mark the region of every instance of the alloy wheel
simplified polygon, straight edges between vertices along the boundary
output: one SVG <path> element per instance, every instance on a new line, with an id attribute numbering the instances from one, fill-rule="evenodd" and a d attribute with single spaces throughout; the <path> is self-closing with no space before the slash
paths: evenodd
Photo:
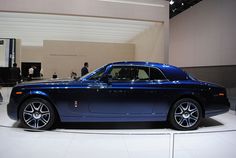
<path id="1" fill-rule="evenodd" d="M 44 127 L 49 123 L 51 115 L 50 116 L 50 111 L 46 104 L 43 103 L 39 101 L 35 102 L 32 102 L 26 105 L 23 111 L 23 117 L 24 121 L 28 126 L 32 128 L 39 129 Z"/>
<path id="2" fill-rule="evenodd" d="M 184 102 L 180 104 L 176 107 L 174 114 L 174 118 L 177 124 L 182 127 L 187 128 L 192 127 L 198 122 L 199 118 L 199 112 L 198 108 L 194 103 L 190 102 Z"/>

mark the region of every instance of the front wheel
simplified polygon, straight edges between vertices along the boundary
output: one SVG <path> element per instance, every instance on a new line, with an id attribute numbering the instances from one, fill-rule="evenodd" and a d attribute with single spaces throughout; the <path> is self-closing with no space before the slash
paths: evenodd
<path id="1" fill-rule="evenodd" d="M 170 111 L 169 116 L 169 121 L 170 123 L 173 127 L 174 128 L 178 130 L 193 130 L 197 128 L 202 118 L 202 109 L 199 103 L 196 101 L 192 99 L 188 98 L 183 98 L 185 99 L 178 100 L 173 106 Z"/>
<path id="2" fill-rule="evenodd" d="M 19 112 L 19 116 L 20 120 L 24 127 L 34 129 L 46 130 L 51 128 L 55 122 L 55 112 L 53 106 L 47 101 L 43 99 L 39 98 L 33 98 L 25 101 L 22 105 Z"/>

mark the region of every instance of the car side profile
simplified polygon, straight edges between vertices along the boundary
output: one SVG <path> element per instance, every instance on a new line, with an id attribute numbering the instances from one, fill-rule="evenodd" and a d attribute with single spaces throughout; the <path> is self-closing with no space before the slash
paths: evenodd
<path id="1" fill-rule="evenodd" d="M 147 121 L 168 121 L 174 129 L 181 130 L 192 130 L 196 129 L 203 118 L 221 114 L 228 111 L 230 106 L 226 93 L 226 89 L 217 85 L 197 80 L 179 68 L 170 65 L 150 62 L 117 62 L 108 64 L 78 79 L 67 81 L 51 81 L 36 83 L 19 84 L 12 89 L 10 100 L 7 109 L 9 117 L 15 120 L 20 120 L 25 127 L 44 130 L 52 128 L 56 121 L 67 122 L 124 122 Z"/>

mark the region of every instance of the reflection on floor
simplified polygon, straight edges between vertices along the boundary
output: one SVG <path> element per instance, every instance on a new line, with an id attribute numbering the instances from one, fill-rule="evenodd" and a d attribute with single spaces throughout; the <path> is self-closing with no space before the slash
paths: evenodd
<path id="1" fill-rule="evenodd" d="M 59 124 L 56 129 L 49 131 L 34 131 L 21 128 L 20 124 L 8 118 L 6 111 L 6 107 L 11 89 L 9 88 L 2 88 L 4 101 L 0 107 L 0 158 L 16 158 L 31 157 L 35 158 L 42 157 L 70 158 L 73 157 L 104 158 L 109 157 L 116 158 L 141 158 L 146 157 L 150 158 L 154 157 L 169 158 L 167 157 L 186 158 L 210 157 L 219 158 L 225 157 L 230 158 L 234 158 L 236 154 L 235 148 L 236 144 L 236 115 L 235 111 L 231 111 L 225 114 L 203 120 L 199 129 L 190 132 L 184 131 L 176 131 L 171 129 L 166 122 L 150 123 L 145 123 L 141 122 L 137 123 L 70 123 Z"/>

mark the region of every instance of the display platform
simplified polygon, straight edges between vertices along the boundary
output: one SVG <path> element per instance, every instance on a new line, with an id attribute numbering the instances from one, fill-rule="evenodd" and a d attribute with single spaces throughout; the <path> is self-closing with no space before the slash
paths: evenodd
<path id="1" fill-rule="evenodd" d="M 12 157 L 22 158 L 26 156 L 35 158 L 42 157 L 71 158 L 75 157 L 98 158 L 110 157 L 115 158 L 141 158 L 146 157 L 150 158 L 154 157 L 169 158 L 189 158 L 208 157 L 221 158 L 225 157 L 230 158 L 234 158 L 236 154 L 235 148 L 236 142 L 236 112 L 231 110 L 227 113 L 203 120 L 199 129 L 192 131 L 177 131 L 172 129 L 164 122 L 152 123 L 148 122 L 144 123 L 89 123 L 67 124 L 61 124 L 55 129 L 51 131 L 43 131 L 23 129 L 18 123 L 8 118 L 6 111 L 7 100 L 9 100 L 10 88 L 4 88 L 3 96 L 4 101 L 0 107 L 0 149 L 1 157 L 14 158 Z"/>

